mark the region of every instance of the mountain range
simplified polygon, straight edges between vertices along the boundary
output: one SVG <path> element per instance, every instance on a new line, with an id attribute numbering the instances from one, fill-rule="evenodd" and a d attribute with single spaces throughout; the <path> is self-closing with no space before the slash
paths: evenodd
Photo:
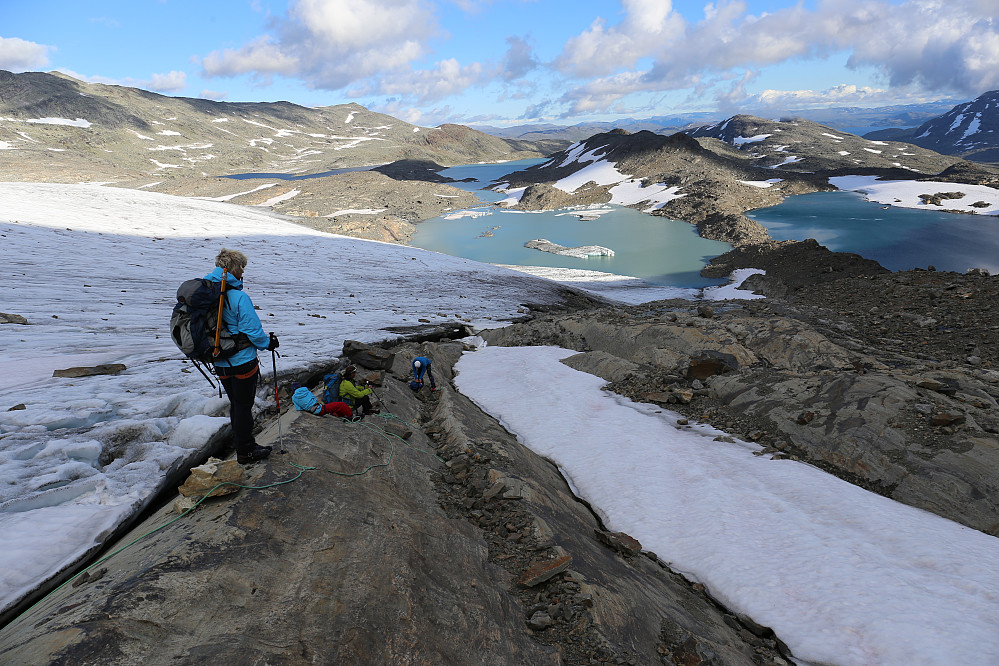
<path id="1" fill-rule="evenodd" d="M 144 177 L 219 176 L 249 172 L 305 173 L 373 165 L 403 160 L 431 160 L 444 165 L 539 156 L 537 144 L 498 138 L 462 126 L 420 127 L 354 104 L 309 108 L 287 102 L 237 103 L 165 96 L 134 88 L 81 82 L 62 74 L 33 72 L 14 74 L 0 70 L 0 162 L 7 180 L 117 181 Z"/>
<path id="2" fill-rule="evenodd" d="M 916 127 L 908 129 L 886 129 L 866 134 L 866 138 L 906 142 L 945 154 L 959 155 L 965 159 L 978 162 L 999 163 L 999 90 L 985 93 L 975 99 L 958 105 L 946 113 L 928 120 Z"/>
<path id="3" fill-rule="evenodd" d="M 767 122 L 792 122 L 821 124 L 833 133 L 858 135 L 871 140 L 905 142 L 943 154 L 954 155 L 976 162 L 999 163 L 999 91 L 989 91 L 973 100 L 954 105 L 952 101 L 938 101 L 927 103 L 870 108 L 840 107 L 791 111 Z M 701 112 L 650 117 L 646 119 L 623 118 L 608 122 L 582 123 L 568 126 L 551 124 L 531 124 L 502 127 L 476 125 L 477 129 L 502 138 L 534 141 L 543 140 L 582 141 L 596 134 L 620 128 L 633 133 L 645 130 L 666 135 L 682 131 L 693 136 L 710 136 L 711 128 L 722 126 L 726 121 L 748 114 L 739 114 L 728 119 L 715 113 Z"/>
<path id="4" fill-rule="evenodd" d="M 530 140 L 548 139 L 579 140 L 617 128 L 633 132 L 647 130 L 661 134 L 670 134 L 722 122 L 726 115 L 715 112 L 691 112 L 656 116 L 640 119 L 626 117 L 604 122 L 593 122 L 564 125 L 549 123 L 525 124 L 503 127 L 484 125 L 474 125 L 477 129 L 502 138 Z M 891 127 L 913 127 L 944 113 L 953 107 L 955 101 L 941 100 L 926 103 L 876 107 L 872 108 L 850 107 L 832 107 L 824 109 L 805 109 L 788 111 L 779 115 L 783 118 L 802 118 L 831 127 L 838 131 L 860 134 Z M 762 111 L 755 114 L 767 117 L 772 117 Z"/>
<path id="5" fill-rule="evenodd" d="M 696 224 L 701 235 L 739 245 L 767 241 L 766 230 L 742 214 L 749 209 L 778 204 L 787 195 L 831 189 L 829 177 L 860 175 L 901 180 L 929 179 L 994 187 L 999 180 L 997 169 L 962 159 L 962 153 L 981 160 L 999 150 L 999 93 L 989 93 L 905 132 L 912 142 L 894 141 L 884 133 L 863 137 L 806 119 L 775 120 L 740 114 L 709 125 L 697 114 L 650 119 L 639 132 L 616 127 L 573 143 L 564 138 L 583 128 L 520 134 L 541 139 L 501 138 L 461 125 L 422 128 L 354 104 L 309 108 L 285 102 L 237 103 L 170 97 L 132 88 L 84 83 L 61 74 L 0 72 L 0 166 L 7 181 L 66 182 L 105 182 L 118 186 L 267 207 L 320 230 L 394 242 L 407 242 L 419 222 L 474 203 L 474 195 L 449 185 L 438 173 L 444 166 L 551 156 L 549 163 L 509 176 L 508 188 L 531 188 L 517 203 L 521 208 L 547 208 L 614 201 Z M 585 178 L 567 191 L 554 184 L 595 164 L 611 165 L 616 177 L 586 185 Z M 683 121 L 695 124 L 681 133 L 665 134 L 658 122 Z M 628 197 L 611 192 L 627 180 L 635 184 Z M 252 185 L 232 177 L 247 174 L 267 178 Z M 667 188 L 673 188 L 667 200 L 656 199 Z"/>

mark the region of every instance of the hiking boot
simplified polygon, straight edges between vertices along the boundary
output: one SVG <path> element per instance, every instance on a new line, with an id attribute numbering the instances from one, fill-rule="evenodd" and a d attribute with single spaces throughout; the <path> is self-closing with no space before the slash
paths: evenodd
<path id="1" fill-rule="evenodd" d="M 272 447 L 268 446 L 257 446 L 247 453 L 237 453 L 237 462 L 242 465 L 251 464 L 264 459 L 270 455 L 272 451 Z"/>

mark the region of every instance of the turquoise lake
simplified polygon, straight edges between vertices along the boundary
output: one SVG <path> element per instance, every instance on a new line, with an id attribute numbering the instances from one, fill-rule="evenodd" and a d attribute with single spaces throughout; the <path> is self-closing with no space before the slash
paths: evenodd
<path id="1" fill-rule="evenodd" d="M 692 225 L 617 206 L 594 221 L 584 221 L 564 210 L 530 213 L 485 206 L 475 210 L 488 214 L 451 220 L 439 218 L 421 223 L 411 243 L 417 247 L 488 263 L 584 269 L 637 277 L 656 285 L 687 287 L 709 286 L 725 281 L 702 278 L 698 273 L 711 258 L 730 250 L 729 244 L 699 238 Z M 747 212 L 747 216 L 761 223 L 776 240 L 801 240 L 813 238 L 833 251 L 856 252 L 894 271 L 933 266 L 937 269 L 960 272 L 979 267 L 999 274 L 999 216 L 967 215 L 882 206 L 851 192 L 821 192 L 789 197 L 779 205 Z M 441 174 L 458 180 L 473 179 L 453 184 L 489 202 L 498 202 L 507 196 L 484 188 L 507 174 L 547 160 L 537 159 L 495 164 L 466 165 L 443 170 Z M 541 238 L 568 247 L 599 245 L 616 251 L 613 257 L 569 258 L 523 247 L 525 242 Z M 363 167 L 299 176 L 276 174 L 237 174 L 233 178 L 274 178 L 300 179 L 369 168 Z"/>
<path id="2" fill-rule="evenodd" d="M 720 284 L 725 281 L 700 277 L 699 272 L 709 259 L 732 249 L 729 244 L 700 238 L 692 224 L 649 215 L 622 206 L 611 206 L 612 210 L 591 221 L 584 221 L 564 210 L 528 213 L 485 207 L 476 210 L 491 212 L 481 217 L 450 220 L 438 218 L 421 223 L 411 242 L 413 246 L 488 263 L 584 269 L 637 277 L 651 284 L 684 287 L 696 287 Z M 481 188 L 506 174 L 545 160 L 525 160 L 500 164 L 460 166 L 444 170 L 441 174 L 455 179 L 476 178 L 474 182 L 452 184 L 475 193 L 484 200 L 497 202 L 507 196 Z M 575 258 L 524 248 L 524 243 L 540 237 L 567 247 L 598 245 L 614 250 L 615 256 Z"/>
<path id="3" fill-rule="evenodd" d="M 778 240 L 801 240 L 812 238 L 833 251 L 853 252 L 877 261 L 892 271 L 932 267 L 940 270 L 964 272 L 971 268 L 984 268 L 993 273 L 999 272 L 999 217 L 956 214 L 894 207 L 885 209 L 881 204 L 866 201 L 862 195 L 850 192 L 821 192 L 789 197 L 778 206 L 751 211 L 746 214 L 767 228 L 771 236 Z"/>

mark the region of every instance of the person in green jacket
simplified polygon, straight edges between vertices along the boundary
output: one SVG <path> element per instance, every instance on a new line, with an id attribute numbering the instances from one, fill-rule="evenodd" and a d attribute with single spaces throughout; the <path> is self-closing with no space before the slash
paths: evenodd
<path id="1" fill-rule="evenodd" d="M 353 365 L 349 365 L 343 372 L 343 379 L 341 380 L 339 392 L 340 396 L 346 399 L 346 402 L 355 408 L 357 414 L 361 416 L 380 413 L 378 409 L 373 408 L 369 398 L 373 391 L 368 385 L 359 389 L 354 383 L 357 368 Z"/>

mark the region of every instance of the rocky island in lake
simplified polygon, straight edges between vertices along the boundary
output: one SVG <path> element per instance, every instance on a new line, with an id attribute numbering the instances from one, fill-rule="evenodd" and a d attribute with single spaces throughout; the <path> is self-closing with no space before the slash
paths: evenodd
<path id="1" fill-rule="evenodd" d="M 590 256 L 614 256 L 614 251 L 606 247 L 593 245 L 574 247 L 566 247 L 552 242 L 546 239 L 537 239 L 526 242 L 524 247 L 534 249 L 559 255 L 586 258 Z"/>

